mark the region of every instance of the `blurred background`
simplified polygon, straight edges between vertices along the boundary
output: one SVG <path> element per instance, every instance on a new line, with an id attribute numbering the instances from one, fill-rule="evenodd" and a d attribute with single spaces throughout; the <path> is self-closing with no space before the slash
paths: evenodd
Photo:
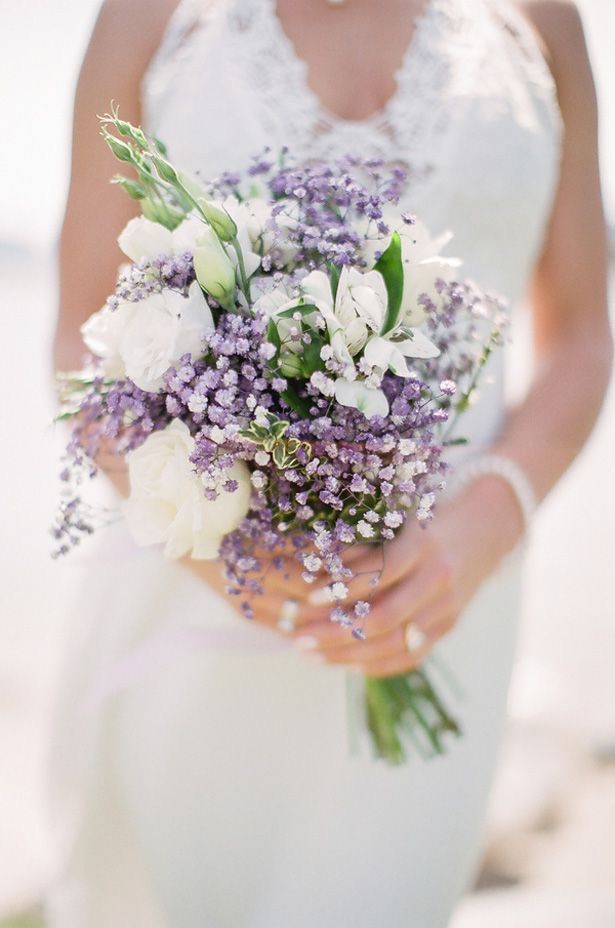
<path id="1" fill-rule="evenodd" d="M 54 248 L 67 184 L 72 98 L 77 71 L 100 0 L 30 0 L 22 4 L 0 0 L 0 75 L 3 141 L 0 151 L 0 292 L 3 298 L 2 333 L 9 364 L 0 417 L 3 440 L 2 469 L 0 668 L 0 928 L 40 926 L 36 903 L 55 860 L 44 812 L 44 763 L 51 709 L 69 633 L 63 606 L 72 571 L 69 559 L 59 564 L 50 560 L 48 528 L 57 499 L 57 458 L 63 441 L 54 431 L 49 351 L 55 308 Z M 542 508 L 531 541 L 521 643 L 510 700 L 508 732 L 493 795 L 482 870 L 475 889 L 462 904 L 451 928 L 613 928 L 615 924 L 615 567 L 615 390 L 611 390 L 600 424 L 585 452 Z M 615 3 L 611 0 L 580 0 L 598 84 L 602 118 L 602 160 L 606 201 L 612 231 L 615 218 Z"/>

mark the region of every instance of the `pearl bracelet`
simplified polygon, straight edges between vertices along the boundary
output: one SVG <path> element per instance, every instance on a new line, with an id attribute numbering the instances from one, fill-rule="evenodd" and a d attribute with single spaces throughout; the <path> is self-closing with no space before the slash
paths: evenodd
<path id="1" fill-rule="evenodd" d="M 496 454 L 484 454 L 471 459 L 460 467 L 455 473 L 450 486 L 453 495 L 457 495 L 460 491 L 478 479 L 485 476 L 494 476 L 500 478 L 508 485 L 514 496 L 522 517 L 525 537 L 528 533 L 538 504 L 535 492 L 527 476 L 521 467 L 512 460 L 504 456 Z"/>

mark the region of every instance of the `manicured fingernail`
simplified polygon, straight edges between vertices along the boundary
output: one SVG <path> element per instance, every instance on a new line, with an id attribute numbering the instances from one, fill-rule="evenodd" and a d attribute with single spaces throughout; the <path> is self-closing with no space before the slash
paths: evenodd
<path id="1" fill-rule="evenodd" d="M 318 641 L 315 637 L 311 636 L 302 636 L 295 639 L 295 643 L 297 648 L 304 651 L 310 651 L 314 649 L 318 646 Z"/>
<path id="2" fill-rule="evenodd" d="M 313 605 L 323 605 L 331 602 L 331 595 L 328 587 L 322 587 L 311 591 L 307 598 L 309 603 Z"/>

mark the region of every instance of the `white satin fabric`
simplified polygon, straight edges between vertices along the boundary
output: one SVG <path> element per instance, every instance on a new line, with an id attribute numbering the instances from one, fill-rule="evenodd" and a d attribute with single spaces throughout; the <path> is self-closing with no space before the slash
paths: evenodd
<path id="1" fill-rule="evenodd" d="M 456 707 L 465 733 L 444 758 L 393 769 L 349 748 L 346 674 L 341 670 L 310 664 L 267 632 L 238 617 L 224 601 L 158 552 L 134 548 L 118 524 L 80 554 L 75 592 L 75 635 L 54 742 L 53 799 L 65 851 L 62 868 L 47 904 L 51 928 L 372 928 L 444 928 L 475 867 L 486 800 L 500 740 L 514 648 L 520 588 L 520 558 L 512 558 L 481 590 L 452 634 L 437 649 L 463 691 Z M 244 165 L 268 144 L 274 150 L 287 143 L 300 156 L 371 153 L 410 165 L 411 179 L 406 204 L 437 233 L 449 227 L 456 235 L 450 250 L 464 259 L 466 273 L 517 302 L 522 296 L 543 240 L 558 176 L 561 124 L 552 80 L 528 24 L 507 0 L 430 0 L 397 76 L 398 92 L 381 113 L 363 122 L 344 121 L 325 111 L 309 88 L 305 66 L 298 60 L 275 14 L 275 0 L 183 0 L 143 83 L 146 128 L 163 138 L 176 162 L 206 177 Z M 491 363 L 490 380 L 463 425 L 474 450 L 491 442 L 503 419 L 504 353 Z"/>

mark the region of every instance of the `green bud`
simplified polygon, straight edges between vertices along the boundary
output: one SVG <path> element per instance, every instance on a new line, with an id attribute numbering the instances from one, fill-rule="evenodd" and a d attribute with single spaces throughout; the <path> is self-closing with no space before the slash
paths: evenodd
<path id="1" fill-rule="evenodd" d="M 118 160 L 129 163 L 133 162 L 133 152 L 131 147 L 115 137 L 105 130 L 103 130 L 102 135 L 112 152 Z"/>
<path id="2" fill-rule="evenodd" d="M 168 152 L 167 146 L 159 139 L 153 136 L 153 141 L 156 148 L 159 153 L 165 157 L 167 156 Z"/>
<path id="3" fill-rule="evenodd" d="M 291 352 L 283 352 L 279 358 L 279 369 L 282 376 L 292 379 L 298 378 L 303 375 L 303 367 L 302 360 L 300 356 Z"/>
<path id="4" fill-rule="evenodd" d="M 198 198 L 197 202 L 200 209 L 205 218 L 216 234 L 218 238 L 224 241 L 230 241 L 237 236 L 237 227 L 227 210 L 212 201 L 202 198 Z"/>
<path id="5" fill-rule="evenodd" d="M 168 204 L 145 197 L 141 202 L 141 208 L 143 216 L 148 219 L 158 223 L 171 230 L 175 229 L 185 217 L 185 213 L 179 210 L 174 209 Z"/>
<path id="6" fill-rule="evenodd" d="M 157 172 L 161 179 L 171 184 L 177 184 L 180 182 L 178 173 L 171 163 L 160 156 L 153 156 L 152 159 Z"/>
<path id="7" fill-rule="evenodd" d="M 218 238 L 210 227 L 205 227 L 202 234 L 198 237 L 193 256 L 195 272 L 198 281 L 202 288 L 224 307 L 234 307 L 235 302 L 236 286 L 235 269 L 230 259 Z"/>
<path id="8" fill-rule="evenodd" d="M 180 171 L 179 174 L 180 183 L 184 191 L 195 201 L 205 196 L 205 189 L 201 183 L 197 179 L 190 175 Z"/>
<path id="9" fill-rule="evenodd" d="M 145 189 L 138 182 L 120 175 L 116 175 L 112 180 L 112 183 L 119 186 L 131 197 L 136 200 L 142 200 L 147 196 Z"/>

